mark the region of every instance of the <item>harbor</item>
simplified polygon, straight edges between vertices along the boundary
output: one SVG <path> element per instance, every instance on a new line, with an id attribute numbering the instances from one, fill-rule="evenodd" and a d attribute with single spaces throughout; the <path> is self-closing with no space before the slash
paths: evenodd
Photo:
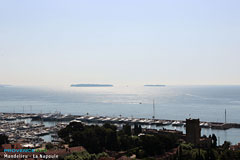
<path id="1" fill-rule="evenodd" d="M 35 121 L 46 122 L 44 121 L 53 122 L 62 122 L 79 121 L 87 123 L 102 123 L 123 124 L 128 124 L 133 125 L 137 124 L 140 125 L 161 126 L 171 125 L 174 126 L 185 126 L 186 124 L 185 120 L 169 120 L 165 119 L 145 118 L 123 117 L 121 115 L 117 117 L 105 116 L 97 116 L 89 115 L 88 113 L 85 115 L 80 115 L 62 114 L 58 112 L 56 113 L 44 113 L 40 114 L 32 113 L 2 113 L 0 114 L 0 118 L 1 122 L 8 121 L 14 121 L 24 119 L 31 119 L 31 121 Z M 238 123 L 234 123 L 212 122 L 207 122 L 201 121 L 200 123 L 200 127 L 203 128 L 209 128 L 221 130 L 226 130 L 232 128 L 240 128 L 240 124 Z"/>
<path id="2" fill-rule="evenodd" d="M 93 125 L 91 124 L 101 125 L 105 123 L 109 123 L 114 124 L 120 129 L 124 124 L 135 125 L 141 125 L 143 128 L 156 129 L 156 128 L 161 129 L 168 128 L 166 129 L 184 130 L 186 123 L 184 120 L 172 120 L 149 118 L 144 118 L 124 117 L 120 116 L 116 117 L 104 116 L 93 116 L 88 114 L 84 115 L 75 115 L 56 113 L 44 113 L 40 114 L 32 113 L 0 113 L 0 133 L 5 134 L 9 137 L 9 141 L 12 143 L 20 142 L 27 145 L 39 146 L 45 142 L 49 142 L 58 143 L 62 140 L 58 138 L 57 133 L 59 130 L 65 127 L 71 122 L 79 122 L 83 123 L 87 125 Z M 214 130 L 227 130 L 233 128 L 240 128 L 240 124 L 234 123 L 200 122 L 200 128 L 207 130 L 209 129 Z"/>

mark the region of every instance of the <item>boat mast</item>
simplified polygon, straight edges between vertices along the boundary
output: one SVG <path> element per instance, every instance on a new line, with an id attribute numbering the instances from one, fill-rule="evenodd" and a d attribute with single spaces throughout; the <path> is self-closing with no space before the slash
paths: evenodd
<path id="1" fill-rule="evenodd" d="M 225 110 L 225 125 L 226 123 L 226 108 Z"/>
<path id="2" fill-rule="evenodd" d="M 153 98 L 153 114 L 152 118 L 155 119 L 155 102 Z"/>

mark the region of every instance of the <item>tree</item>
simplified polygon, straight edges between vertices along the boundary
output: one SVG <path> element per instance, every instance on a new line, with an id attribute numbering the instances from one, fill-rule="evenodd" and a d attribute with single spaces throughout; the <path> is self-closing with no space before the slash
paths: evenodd
<path id="1" fill-rule="evenodd" d="M 46 144 L 46 149 L 49 149 L 47 150 L 52 149 L 54 148 L 54 145 L 53 144 L 49 142 L 49 143 Z"/>
<path id="2" fill-rule="evenodd" d="M 111 123 L 106 123 L 102 126 L 107 129 L 108 128 L 114 131 L 118 130 L 116 129 L 118 128 L 114 125 L 109 124 Z"/>
<path id="3" fill-rule="evenodd" d="M 84 125 L 80 123 L 71 123 L 65 128 L 61 129 L 58 133 L 60 138 L 62 138 L 70 147 L 75 146 L 82 146 L 91 154 L 97 154 L 106 151 L 106 150 L 111 151 L 126 151 L 129 156 L 133 154 L 140 156 L 137 158 L 142 158 L 152 156 L 159 155 L 177 146 L 176 144 L 178 137 L 172 134 L 163 135 L 155 134 L 151 134 L 139 136 L 135 136 L 131 134 L 131 125 L 124 125 L 122 130 L 118 131 L 116 126 L 109 124 L 105 124 L 102 126 L 93 125 L 89 126 L 90 125 Z M 135 127 L 136 132 L 140 132 L 141 128 L 139 125 Z M 80 158 L 76 155 L 70 155 L 69 159 Z"/>
<path id="4" fill-rule="evenodd" d="M 217 145 L 217 138 L 215 134 L 212 134 L 212 146 L 214 149 Z"/>
<path id="5" fill-rule="evenodd" d="M 84 152 L 74 152 L 74 153 L 70 155 L 65 157 L 64 160 L 97 160 L 104 157 L 108 157 L 108 153 L 107 155 L 105 152 L 97 154 L 98 155 L 94 154 L 90 154 L 86 151 L 82 151 Z"/>
<path id="6" fill-rule="evenodd" d="M 143 132 L 142 131 L 141 125 L 135 124 L 134 127 L 134 135 L 137 135 Z"/>
<path id="7" fill-rule="evenodd" d="M 7 136 L 4 134 L 0 134 L 0 145 L 4 144 L 8 144 L 9 143 L 8 136 Z"/>
<path id="8" fill-rule="evenodd" d="M 106 137 L 105 139 L 106 149 L 111 150 L 117 150 L 118 148 L 118 144 L 117 135 L 116 131 L 113 130 L 109 128 L 107 129 L 106 130 Z"/>
<path id="9" fill-rule="evenodd" d="M 124 125 L 123 126 L 123 131 L 126 135 L 131 136 L 131 126 L 128 124 Z"/>
<path id="10" fill-rule="evenodd" d="M 222 146 L 223 150 L 228 150 L 231 144 L 230 142 L 226 141 L 224 141 L 224 144 Z"/>
<path id="11" fill-rule="evenodd" d="M 82 123 L 77 122 L 74 122 L 70 123 L 67 127 L 62 129 L 58 132 L 58 136 L 63 139 L 66 143 L 70 143 L 72 135 L 74 132 L 83 131 L 84 129 L 84 127 Z"/>

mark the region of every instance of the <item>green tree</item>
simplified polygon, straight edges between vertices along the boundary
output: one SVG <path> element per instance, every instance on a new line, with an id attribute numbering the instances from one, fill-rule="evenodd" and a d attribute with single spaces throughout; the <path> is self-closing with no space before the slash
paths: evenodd
<path id="1" fill-rule="evenodd" d="M 215 134 L 213 134 L 211 138 L 212 138 L 212 146 L 214 149 L 217 145 L 217 138 Z"/>
<path id="2" fill-rule="evenodd" d="M 49 142 L 49 143 L 46 144 L 46 149 L 49 149 L 47 150 L 52 149 L 54 148 L 54 145 L 53 144 Z"/>
<path id="3" fill-rule="evenodd" d="M 127 155 L 130 156 L 134 153 L 140 157 L 145 157 L 159 155 L 172 148 L 177 147 L 177 141 L 178 137 L 173 134 L 161 135 L 158 134 L 150 135 L 135 136 L 131 134 L 131 125 L 124 125 L 122 130 L 118 131 L 116 126 L 109 124 L 105 124 L 102 126 L 93 125 L 89 126 L 90 125 L 84 125 L 80 123 L 71 123 L 65 128 L 61 129 L 58 133 L 60 138 L 61 138 L 67 143 L 71 146 L 82 146 L 91 154 L 96 153 L 94 154 L 100 153 L 106 150 L 115 151 L 126 151 Z M 141 127 L 137 126 L 135 130 L 140 131 Z M 71 155 L 72 157 L 76 158 L 76 155 Z"/>
<path id="4" fill-rule="evenodd" d="M 222 146 L 223 150 L 228 150 L 231 144 L 230 142 L 226 141 L 224 141 L 224 144 Z"/>
<path id="5" fill-rule="evenodd" d="M 108 157 L 108 153 L 107 155 L 105 152 L 97 154 L 90 154 L 86 151 L 82 151 L 84 152 L 75 152 L 70 155 L 65 157 L 64 160 L 97 160 L 103 157 Z"/>
<path id="6" fill-rule="evenodd" d="M 82 123 L 75 122 L 71 122 L 73 123 L 70 123 L 67 127 L 62 129 L 58 132 L 58 136 L 63 139 L 66 143 L 70 143 L 71 137 L 74 132 L 83 131 L 84 129 L 84 127 Z"/>
<path id="7" fill-rule="evenodd" d="M 124 126 L 123 124 L 123 131 L 126 135 L 131 136 L 132 132 L 131 134 L 131 126 L 129 124 L 125 124 Z"/>
<path id="8" fill-rule="evenodd" d="M 7 136 L 4 134 L 0 134 L 0 145 L 4 144 L 8 144 L 9 143 L 8 136 Z"/>
<path id="9" fill-rule="evenodd" d="M 134 135 L 137 135 L 143 132 L 142 131 L 141 125 L 135 124 L 134 127 Z"/>
<path id="10" fill-rule="evenodd" d="M 117 135 L 116 131 L 109 128 L 107 128 L 106 131 L 106 136 L 105 140 L 106 148 L 109 150 L 117 150 L 118 148 L 118 144 Z"/>

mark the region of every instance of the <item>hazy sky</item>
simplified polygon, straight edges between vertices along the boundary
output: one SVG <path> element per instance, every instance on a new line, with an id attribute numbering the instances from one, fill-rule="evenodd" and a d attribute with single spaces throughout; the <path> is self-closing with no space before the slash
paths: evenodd
<path id="1" fill-rule="evenodd" d="M 199 1 L 193 0 L 125 0 L 64 0 L 0 0 L 0 84 L 25 85 L 47 85 L 51 86 L 60 85 L 67 86 L 73 83 L 147 84 L 240 84 L 240 0 L 203 0 Z"/>

